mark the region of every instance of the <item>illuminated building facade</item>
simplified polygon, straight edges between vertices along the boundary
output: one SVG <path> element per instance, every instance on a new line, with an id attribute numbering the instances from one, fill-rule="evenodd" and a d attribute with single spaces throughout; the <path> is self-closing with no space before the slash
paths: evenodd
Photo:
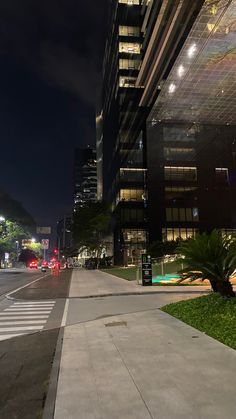
<path id="1" fill-rule="evenodd" d="M 75 150 L 74 163 L 74 212 L 80 209 L 85 203 L 90 202 L 96 202 L 97 198 L 97 173 L 96 152 L 95 150 L 87 147 L 88 148 L 78 148 Z"/>
<path id="2" fill-rule="evenodd" d="M 101 154 L 102 180 L 102 197 L 113 205 L 114 221 L 114 254 L 116 263 L 133 263 L 145 249 L 148 241 L 169 240 L 193 236 L 197 231 L 210 230 L 215 227 L 230 231 L 235 229 L 235 156 L 236 144 L 235 45 L 236 1 L 189 0 L 111 0 L 108 33 L 104 59 L 102 104 L 100 114 L 101 125 L 98 140 Z"/>

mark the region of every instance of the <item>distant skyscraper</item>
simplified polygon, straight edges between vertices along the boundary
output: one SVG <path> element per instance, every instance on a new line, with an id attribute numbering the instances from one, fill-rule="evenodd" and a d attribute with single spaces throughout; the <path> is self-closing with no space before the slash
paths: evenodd
<path id="1" fill-rule="evenodd" d="M 86 203 L 89 202 L 95 202 L 97 199 L 97 173 L 96 150 L 89 148 L 79 148 L 75 150 L 74 169 L 74 211 L 76 211 Z"/>

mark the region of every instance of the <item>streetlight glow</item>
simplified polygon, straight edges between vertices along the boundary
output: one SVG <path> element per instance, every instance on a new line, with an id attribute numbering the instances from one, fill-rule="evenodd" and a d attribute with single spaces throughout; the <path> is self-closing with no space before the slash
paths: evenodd
<path id="1" fill-rule="evenodd" d="M 5 217 L 1 216 L 0 217 L 0 221 L 5 221 Z"/>

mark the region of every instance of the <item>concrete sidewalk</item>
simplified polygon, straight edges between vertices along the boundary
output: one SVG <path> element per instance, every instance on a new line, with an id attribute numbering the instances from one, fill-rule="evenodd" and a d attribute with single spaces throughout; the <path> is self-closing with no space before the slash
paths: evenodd
<path id="1" fill-rule="evenodd" d="M 235 419 L 235 396 L 236 352 L 220 343 L 163 312 L 157 309 L 135 313 L 118 315 L 77 324 L 65 327 L 55 408 L 54 419 L 200 419 Z M 96 271 L 90 272 L 77 271 L 73 274 L 70 292 L 70 296 L 87 295 L 92 291 L 91 284 L 98 287 L 97 292 L 120 292 L 122 282 L 127 291 L 132 284 L 114 277 L 109 281 L 115 281 L 109 286 L 106 274 Z"/>
<path id="2" fill-rule="evenodd" d="M 136 281 L 128 281 L 98 270 L 92 270 L 77 269 L 73 270 L 70 294 L 70 298 L 83 298 L 95 296 L 118 295 L 137 294 L 167 292 L 185 292 L 192 293 L 190 292 L 199 293 L 206 292 L 210 290 L 209 286 L 166 286 L 161 287 L 155 286 L 149 286 L 143 287 L 142 285 L 138 285 Z"/>
<path id="3" fill-rule="evenodd" d="M 64 338 L 55 412 L 55 419 L 212 419 L 235 419 L 235 396 L 236 352 L 166 314 L 156 309 L 155 311 L 124 315 L 94 321 L 66 328 Z"/>

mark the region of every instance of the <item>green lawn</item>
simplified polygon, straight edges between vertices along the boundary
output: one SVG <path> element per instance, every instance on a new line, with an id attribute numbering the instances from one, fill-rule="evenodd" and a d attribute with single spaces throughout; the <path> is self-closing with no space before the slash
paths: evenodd
<path id="1" fill-rule="evenodd" d="M 210 294 L 210 295 L 199 297 L 198 298 L 167 305 L 162 308 L 163 311 L 177 318 L 212 337 L 236 350 L 236 298 L 224 299 L 217 294 Z"/>
<path id="2" fill-rule="evenodd" d="M 102 269 L 102 271 L 119 277 L 130 281 L 136 280 L 136 274 L 137 268 L 135 267 L 130 267 L 126 268 L 120 267 L 111 267 L 113 268 L 106 269 Z M 164 274 L 174 273 L 178 272 L 181 268 L 180 264 L 175 262 L 171 262 L 169 263 L 165 263 L 164 266 Z M 156 265 L 153 265 L 153 276 L 158 275 L 162 275 L 162 271 L 161 266 L 160 264 Z"/>

